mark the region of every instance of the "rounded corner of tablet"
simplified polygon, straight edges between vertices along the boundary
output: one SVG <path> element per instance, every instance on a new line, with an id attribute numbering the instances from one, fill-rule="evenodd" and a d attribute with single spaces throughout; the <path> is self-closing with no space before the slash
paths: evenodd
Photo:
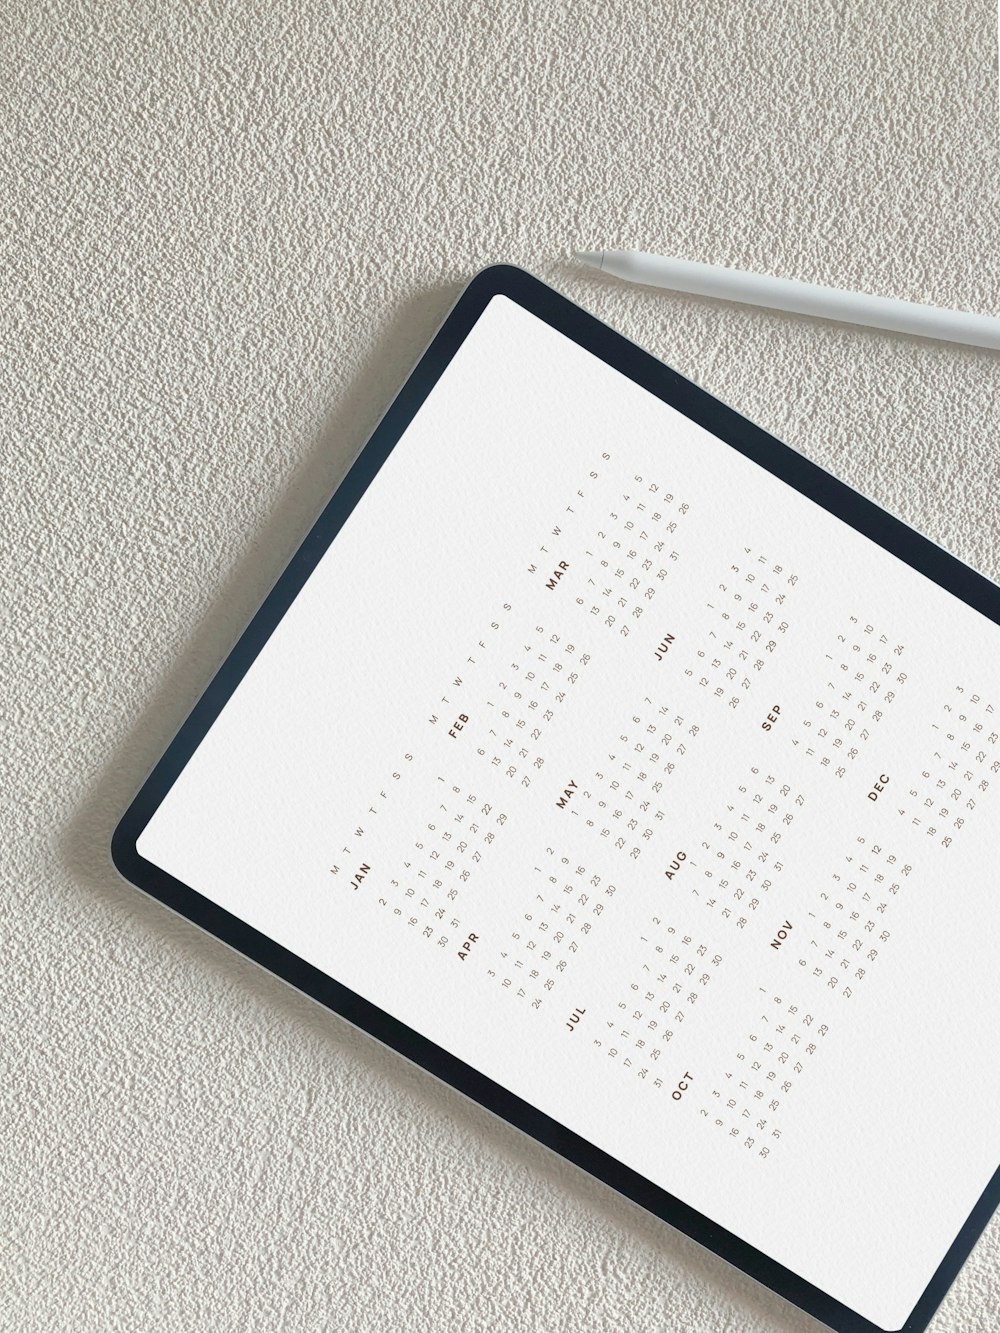
<path id="1" fill-rule="evenodd" d="M 131 817 L 131 812 L 127 811 L 121 818 L 115 828 L 110 841 L 110 855 L 112 864 L 119 875 L 129 883 L 141 887 L 140 863 L 141 857 L 137 847 L 138 835 Z"/>
<path id="2" fill-rule="evenodd" d="M 501 261 L 489 264 L 477 270 L 470 279 L 466 287 L 466 292 L 475 292 L 487 298 L 497 295 L 507 296 L 513 299 L 524 296 L 529 288 L 536 289 L 544 285 L 540 280 L 527 270 L 513 263 Z"/>

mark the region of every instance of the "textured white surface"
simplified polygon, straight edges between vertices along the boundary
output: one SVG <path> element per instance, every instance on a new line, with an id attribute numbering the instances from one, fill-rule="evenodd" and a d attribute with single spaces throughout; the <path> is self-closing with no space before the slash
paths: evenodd
<path id="1" fill-rule="evenodd" d="M 164 4 L 0 5 L 0 350 L 2 373 L 3 742 L 0 751 L 3 967 L 0 971 L 0 1326 L 5 1330 L 666 1330 L 803 1333 L 818 1326 L 634 1207 L 128 888 L 111 871 L 106 846 L 119 813 L 335 484 L 464 281 L 484 263 L 508 259 L 533 271 L 994 578 L 1000 576 L 997 356 L 616 285 L 564 261 L 572 245 L 621 244 L 991 313 L 1000 310 L 995 14 L 990 0 L 802 0 L 545 4 L 434 0 Z M 992 1224 L 943 1306 L 934 1333 L 993 1333 L 1000 1320 L 1000 1225 Z"/>

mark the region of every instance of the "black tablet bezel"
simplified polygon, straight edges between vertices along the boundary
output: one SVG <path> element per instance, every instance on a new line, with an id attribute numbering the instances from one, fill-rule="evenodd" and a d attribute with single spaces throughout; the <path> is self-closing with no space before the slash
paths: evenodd
<path id="1" fill-rule="evenodd" d="M 342 482 L 121 819 L 112 839 L 112 859 L 123 877 L 273 973 L 593 1175 L 815 1317 L 843 1333 L 886 1333 L 875 1325 L 488 1078 L 139 855 L 136 843 L 147 823 L 491 299 L 506 296 L 848 524 L 995 623 L 1000 624 L 1000 589 L 981 575 L 755 425 L 525 271 L 507 264 L 482 269 L 468 284 Z M 1000 1200 L 1000 1173 L 998 1169 L 899 1333 L 922 1333 Z"/>

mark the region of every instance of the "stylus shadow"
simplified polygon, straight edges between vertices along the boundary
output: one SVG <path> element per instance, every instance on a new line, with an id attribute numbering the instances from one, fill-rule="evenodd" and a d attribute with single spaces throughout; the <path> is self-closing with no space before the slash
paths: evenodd
<path id="1" fill-rule="evenodd" d="M 85 798 L 56 839 L 58 855 L 76 884 L 90 892 L 115 922 L 161 940 L 166 932 L 193 964 L 228 984 L 245 985 L 247 994 L 361 1068 L 396 1093 L 412 1098 L 429 1116 L 450 1120 L 503 1154 L 513 1172 L 529 1174 L 603 1219 L 609 1232 L 608 1266 L 638 1245 L 646 1248 L 652 1262 L 688 1281 L 692 1278 L 705 1286 L 706 1329 L 730 1326 L 718 1298 L 740 1302 L 732 1314 L 745 1327 L 765 1327 L 777 1333 L 811 1333 L 822 1326 L 597 1180 L 343 1020 L 125 882 L 113 867 L 109 851 L 112 832 L 128 803 L 347 470 L 461 288 L 457 285 L 431 289 L 403 303 L 337 406 L 332 409 L 309 456 L 298 467 L 254 539 L 253 554 L 236 567 L 168 675 L 152 688 L 150 702 L 109 758 Z"/>

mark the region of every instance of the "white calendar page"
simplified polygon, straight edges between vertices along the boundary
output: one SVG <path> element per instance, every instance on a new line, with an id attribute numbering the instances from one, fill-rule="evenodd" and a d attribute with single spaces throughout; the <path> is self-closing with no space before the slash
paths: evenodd
<path id="1" fill-rule="evenodd" d="M 994 1037 L 1000 729 L 1000 629 L 511 301 L 495 296 L 139 839 L 139 853 L 882 1327 L 899 1328 L 997 1167 L 1000 1076 Z"/>

